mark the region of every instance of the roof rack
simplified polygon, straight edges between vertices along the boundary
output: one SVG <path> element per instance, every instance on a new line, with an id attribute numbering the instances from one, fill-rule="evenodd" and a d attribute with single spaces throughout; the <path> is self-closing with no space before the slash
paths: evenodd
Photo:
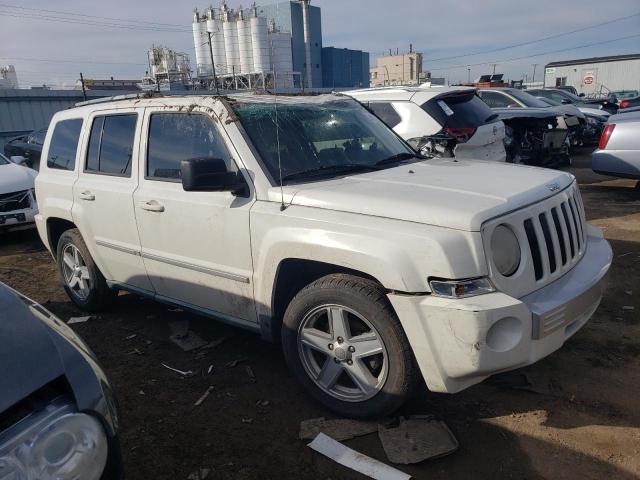
<path id="1" fill-rule="evenodd" d="M 139 93 L 117 95 L 108 97 L 103 97 L 95 99 L 82 101 L 75 104 L 76 107 L 104 103 L 114 101 L 136 99 L 140 99 L 158 97 L 163 95 L 156 92 L 143 92 Z"/>

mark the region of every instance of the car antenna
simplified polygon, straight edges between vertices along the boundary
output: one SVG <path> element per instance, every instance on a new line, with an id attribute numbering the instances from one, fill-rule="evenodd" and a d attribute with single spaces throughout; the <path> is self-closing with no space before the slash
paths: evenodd
<path id="1" fill-rule="evenodd" d="M 275 113 L 276 135 L 277 152 L 278 160 L 279 184 L 280 184 L 281 202 L 280 211 L 283 211 L 287 208 L 284 201 L 283 183 L 282 178 L 281 157 L 279 135 L 278 109 L 277 106 L 277 72 L 274 71 L 274 105 Z"/>

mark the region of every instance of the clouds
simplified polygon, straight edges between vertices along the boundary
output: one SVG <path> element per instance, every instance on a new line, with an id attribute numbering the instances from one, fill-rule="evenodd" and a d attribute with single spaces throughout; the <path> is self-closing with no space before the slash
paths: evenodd
<path id="1" fill-rule="evenodd" d="M 639 53 L 640 38 L 514 62 L 500 63 L 506 59 L 587 44 L 624 36 L 640 33 L 640 17 L 632 17 L 620 22 L 564 37 L 504 51 L 455 59 L 433 61 L 432 59 L 494 49 L 506 45 L 535 39 L 601 22 L 640 11 L 639 0 L 616 0 L 603 9 L 602 0 L 566 0 L 562 2 L 547 0 L 526 3 L 503 0 L 484 0 L 480 2 L 449 0 L 445 2 L 361 0 L 338 2 L 334 0 L 312 0 L 313 4 L 322 8 L 324 45 L 363 49 L 378 54 L 396 48 L 407 50 L 412 42 L 415 50 L 424 52 L 426 69 L 433 69 L 434 76 L 446 76 L 452 81 L 467 80 L 467 64 L 496 61 L 498 70 L 515 79 L 532 70 L 531 63 L 539 63 L 538 72 L 547 61 L 620 53 Z M 43 0 L 8 0 L 18 6 L 66 11 L 95 15 L 183 25 L 186 32 L 150 31 L 120 29 L 0 16 L 0 57 L 79 60 L 92 60 L 98 62 L 127 62 L 139 65 L 105 65 L 101 64 L 41 62 L 0 58 L 0 63 L 13 63 L 18 71 L 19 79 L 28 84 L 56 81 L 73 83 L 81 70 L 91 77 L 141 78 L 146 69 L 146 50 L 153 44 L 161 44 L 193 54 L 192 36 L 189 31 L 193 7 L 206 8 L 207 2 L 197 5 L 165 0 L 131 2 L 123 0 L 99 1 L 62 0 L 54 3 Z M 490 70 L 489 66 L 472 67 L 472 78 Z M 228 0 L 230 6 L 239 6 L 239 0 Z M 11 12 L 7 7 L 0 7 L 0 12 Z"/>

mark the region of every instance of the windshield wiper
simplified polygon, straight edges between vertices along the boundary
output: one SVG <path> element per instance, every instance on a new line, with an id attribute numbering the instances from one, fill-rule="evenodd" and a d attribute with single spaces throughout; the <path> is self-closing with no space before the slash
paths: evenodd
<path id="1" fill-rule="evenodd" d="M 282 177 L 282 181 L 298 178 L 319 175 L 330 173 L 344 173 L 352 171 L 373 171 L 378 169 L 375 165 L 354 164 L 335 164 L 333 165 L 327 165 L 304 170 L 286 175 Z"/>
<path id="2" fill-rule="evenodd" d="M 403 152 L 389 157 L 381 160 L 375 163 L 376 166 L 388 165 L 389 164 L 397 163 L 415 158 L 421 159 L 425 159 L 427 158 L 420 155 L 407 152 Z"/>

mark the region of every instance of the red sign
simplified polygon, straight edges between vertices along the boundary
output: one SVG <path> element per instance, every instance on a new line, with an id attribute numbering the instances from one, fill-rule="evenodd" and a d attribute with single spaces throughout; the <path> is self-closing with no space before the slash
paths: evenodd
<path id="1" fill-rule="evenodd" d="M 583 83 L 586 85 L 590 85 L 593 84 L 594 80 L 594 76 L 591 74 L 587 74 L 583 79 Z"/>

